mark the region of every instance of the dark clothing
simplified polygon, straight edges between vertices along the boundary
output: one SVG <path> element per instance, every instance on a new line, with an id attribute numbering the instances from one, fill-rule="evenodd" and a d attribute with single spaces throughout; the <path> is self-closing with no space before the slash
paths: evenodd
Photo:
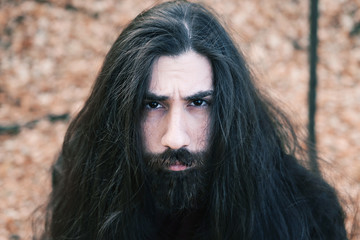
<path id="1" fill-rule="evenodd" d="M 157 233 L 158 235 L 158 239 L 167 240 L 177 240 L 192 239 L 195 237 L 194 233 L 198 233 L 201 228 L 201 224 L 203 223 L 204 215 L 204 211 L 196 211 L 194 212 L 186 212 L 178 213 L 174 215 L 166 216 L 159 214 L 157 216 L 157 223 L 158 229 Z"/>

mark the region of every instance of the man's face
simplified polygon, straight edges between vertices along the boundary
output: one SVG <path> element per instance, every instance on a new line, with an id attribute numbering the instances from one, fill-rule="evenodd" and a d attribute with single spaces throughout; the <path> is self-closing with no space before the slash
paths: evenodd
<path id="1" fill-rule="evenodd" d="M 208 131 L 210 108 L 213 90 L 212 71 L 210 63 L 207 58 L 192 51 L 174 57 L 166 56 L 162 56 L 154 64 L 148 92 L 145 101 L 145 105 L 144 118 L 142 126 L 145 148 L 145 152 L 154 153 L 161 153 L 168 149 L 176 150 L 184 148 L 191 152 L 200 152 L 206 150 L 208 143 Z M 181 171 L 187 169 L 183 166 L 170 166 L 168 170 L 177 171 Z"/>
<path id="2" fill-rule="evenodd" d="M 162 56 L 154 63 L 148 91 L 145 100 L 144 114 L 142 122 L 142 132 L 146 164 L 150 173 L 151 186 L 155 194 L 156 201 L 166 202 L 167 207 L 180 209 L 191 205 L 203 187 L 201 183 L 204 178 L 204 164 L 209 143 L 209 122 L 213 90 L 213 82 L 212 69 L 208 58 L 191 51 L 174 57 L 168 56 Z"/>

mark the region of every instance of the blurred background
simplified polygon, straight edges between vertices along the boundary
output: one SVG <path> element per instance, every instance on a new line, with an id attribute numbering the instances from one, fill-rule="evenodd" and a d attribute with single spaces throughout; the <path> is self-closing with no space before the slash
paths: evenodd
<path id="1" fill-rule="evenodd" d="M 106 53 L 124 26 L 140 12 L 162 1 L 138 0 L 0 0 L 0 240 L 31 239 L 31 217 L 34 210 L 46 202 L 50 189 L 50 167 L 60 149 L 65 132 L 70 120 L 80 109 L 89 93 Z M 346 211 L 351 219 L 359 206 L 360 172 L 360 0 L 319 0 L 319 50 L 316 129 L 319 154 L 326 163 L 325 177 L 335 186 L 344 200 Z M 258 79 L 259 86 L 267 91 L 287 111 L 299 130 L 307 126 L 307 101 L 309 74 L 308 60 L 309 34 L 309 0 L 203 0 L 217 12 L 244 52 Z M 353 199 L 353 205 L 347 204 L 349 199 Z"/>

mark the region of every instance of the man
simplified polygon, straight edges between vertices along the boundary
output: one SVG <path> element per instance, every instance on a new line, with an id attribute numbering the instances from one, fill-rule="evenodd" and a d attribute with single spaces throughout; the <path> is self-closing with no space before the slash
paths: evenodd
<path id="1" fill-rule="evenodd" d="M 67 131 L 60 157 L 54 166 L 53 190 L 48 207 L 46 230 L 42 239 L 278 239 L 346 239 L 344 224 L 344 215 L 333 189 L 318 176 L 314 175 L 298 163 L 294 156 L 297 144 L 293 129 L 283 114 L 259 93 L 253 82 L 253 78 L 243 57 L 228 34 L 213 14 L 200 5 L 183 1 L 163 3 L 140 14 L 124 29 L 110 50 L 88 100 Z"/>

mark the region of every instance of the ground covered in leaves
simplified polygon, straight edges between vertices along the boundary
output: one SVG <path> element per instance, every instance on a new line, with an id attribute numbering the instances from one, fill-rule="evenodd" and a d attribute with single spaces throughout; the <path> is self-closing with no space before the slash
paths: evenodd
<path id="1" fill-rule="evenodd" d="M 124 26 L 143 9 L 153 5 L 156 1 L 144 0 L 87 0 L 0 0 L 0 185 L 0 240 L 11 239 L 31 239 L 31 218 L 34 210 L 46 202 L 50 187 L 49 169 L 59 150 L 69 121 L 80 108 L 86 98 L 107 51 Z M 359 205 L 358 197 L 360 185 L 360 0 L 324 0 L 320 0 L 318 86 L 317 140 L 320 153 L 327 163 L 326 175 L 345 199 L 355 199 L 354 205 L 344 204 L 350 217 Z M 308 1 L 296 0 L 283 1 L 273 0 L 206 0 L 205 3 L 215 9 L 231 31 L 240 47 L 245 53 L 258 78 L 259 87 L 268 91 L 287 111 L 299 129 L 307 125 L 308 64 Z"/>

